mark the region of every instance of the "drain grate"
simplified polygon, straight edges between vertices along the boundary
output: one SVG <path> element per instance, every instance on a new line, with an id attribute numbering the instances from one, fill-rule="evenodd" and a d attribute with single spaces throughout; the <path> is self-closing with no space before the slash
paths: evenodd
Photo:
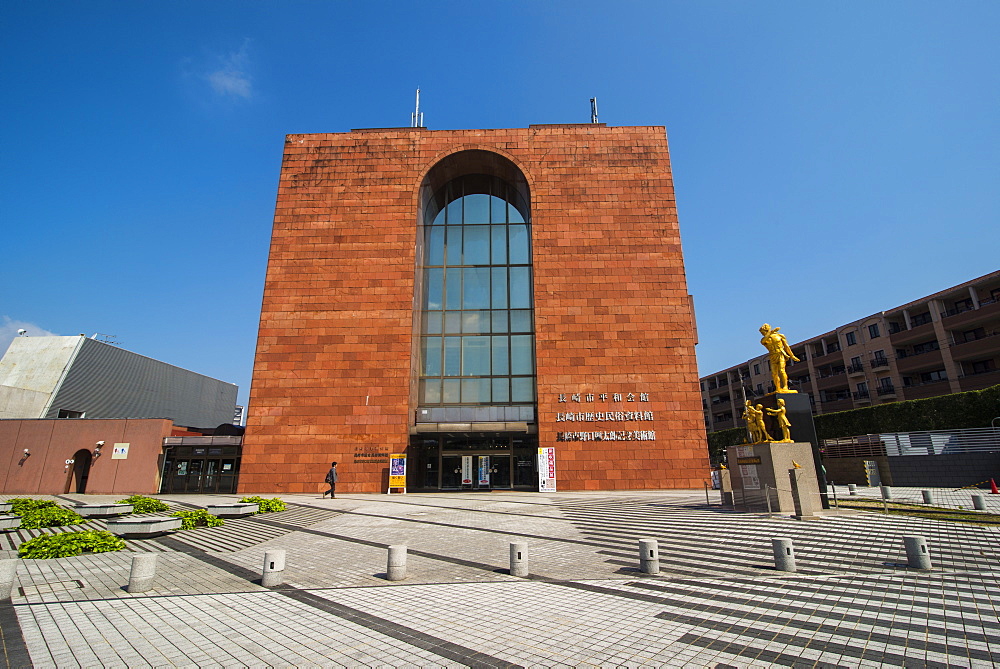
<path id="1" fill-rule="evenodd" d="M 67 581 L 58 581 L 28 586 L 22 586 L 18 588 L 21 597 L 36 596 L 47 594 L 51 594 L 85 588 L 84 581 L 74 579 Z"/>

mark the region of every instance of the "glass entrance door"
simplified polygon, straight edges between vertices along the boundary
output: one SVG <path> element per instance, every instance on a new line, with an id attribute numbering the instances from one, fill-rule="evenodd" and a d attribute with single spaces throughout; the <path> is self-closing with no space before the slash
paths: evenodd
<path id="1" fill-rule="evenodd" d="M 441 457 L 441 489 L 490 490 L 511 488 L 511 453 L 503 451 L 492 451 L 488 453 L 444 453 Z"/>
<path id="2" fill-rule="evenodd" d="M 462 490 L 484 490 L 537 489 L 536 449 L 537 439 L 536 435 L 500 433 L 466 433 L 462 434 L 420 435 L 411 438 L 409 456 L 412 460 L 415 474 L 410 486 L 417 489 Z"/>

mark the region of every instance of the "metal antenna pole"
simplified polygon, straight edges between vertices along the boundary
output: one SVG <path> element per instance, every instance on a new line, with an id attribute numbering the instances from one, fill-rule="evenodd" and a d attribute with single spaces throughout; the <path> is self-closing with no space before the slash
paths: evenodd
<path id="1" fill-rule="evenodd" d="M 423 115 L 420 111 L 420 90 L 419 87 L 416 89 L 415 110 L 411 115 L 411 127 L 423 127 Z"/>
<path id="2" fill-rule="evenodd" d="M 591 123 L 594 124 L 598 123 L 597 98 L 593 97 L 594 98 L 590 98 L 591 108 Z"/>

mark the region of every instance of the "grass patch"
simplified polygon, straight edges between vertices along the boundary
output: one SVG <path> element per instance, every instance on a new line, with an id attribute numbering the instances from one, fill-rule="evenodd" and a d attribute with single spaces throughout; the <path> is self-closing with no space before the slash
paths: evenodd
<path id="1" fill-rule="evenodd" d="M 894 502 L 890 500 L 886 504 L 890 515 L 900 515 L 939 520 L 969 523 L 983 525 L 1000 525 L 1000 514 L 978 511 L 971 511 L 911 503 Z M 840 508 L 883 513 L 884 509 L 882 500 L 846 500 L 840 499 L 839 504 Z"/>

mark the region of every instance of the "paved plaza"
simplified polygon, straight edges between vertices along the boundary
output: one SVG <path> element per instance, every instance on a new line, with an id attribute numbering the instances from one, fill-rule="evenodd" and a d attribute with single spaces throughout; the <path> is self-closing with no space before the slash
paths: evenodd
<path id="1" fill-rule="evenodd" d="M 286 496 L 288 511 L 228 520 L 224 526 L 177 532 L 157 539 L 128 541 L 126 551 L 61 559 L 20 561 L 11 602 L 0 604 L 3 660 L 13 667 L 275 666 L 670 667 L 865 667 L 888 666 L 992 667 L 1000 663 L 1000 528 L 844 510 L 811 522 L 722 510 L 715 491 L 708 507 L 704 491 L 522 493 L 506 492 L 389 495 Z M 157 552 L 157 577 L 152 591 L 126 593 L 131 558 L 137 552 Z M 259 584 L 265 549 L 287 550 L 284 584 L 270 589 Z M 932 553 L 932 571 L 907 569 L 903 536 L 925 536 Z M 775 571 L 770 538 L 792 538 L 799 568 L 795 573 Z M 408 546 L 407 580 L 392 583 L 385 578 L 388 545 Z M 638 540 L 659 540 L 660 574 L 647 576 L 639 571 Z M 236 500 L 236 495 L 159 496 L 177 510 Z M 510 542 L 527 542 L 530 577 L 520 578 L 508 574 Z M 971 491 L 935 490 L 937 504 L 971 509 Z M 0 534 L 1 557 L 15 557 L 14 545 L 40 530 Z M 920 490 L 893 488 L 893 499 L 920 501 Z M 1000 495 L 985 495 L 989 510 L 1000 512 Z M 84 500 L 82 495 L 55 497 L 61 503 Z M 88 502 L 114 501 L 112 496 L 85 496 Z M 860 496 L 877 497 L 877 489 L 860 488 Z"/>

